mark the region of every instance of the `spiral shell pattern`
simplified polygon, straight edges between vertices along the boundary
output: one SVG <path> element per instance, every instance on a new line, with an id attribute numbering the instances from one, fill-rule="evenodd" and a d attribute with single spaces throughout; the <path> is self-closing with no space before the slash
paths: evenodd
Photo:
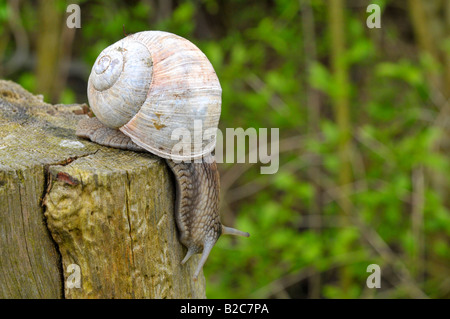
<path id="1" fill-rule="evenodd" d="M 99 120 L 107 126 L 118 129 L 131 138 L 133 142 L 150 152 L 162 157 L 177 160 L 188 160 L 198 158 L 210 153 L 215 149 L 216 131 L 221 113 L 221 87 L 215 71 L 206 56 L 191 42 L 174 34 L 158 31 L 146 31 L 131 35 L 113 44 L 101 52 L 92 69 L 88 85 L 88 97 L 91 108 Z"/>

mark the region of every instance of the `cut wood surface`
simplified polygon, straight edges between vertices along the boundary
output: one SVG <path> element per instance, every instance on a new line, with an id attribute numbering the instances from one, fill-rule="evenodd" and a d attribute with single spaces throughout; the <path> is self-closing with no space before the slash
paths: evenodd
<path id="1" fill-rule="evenodd" d="M 185 265 L 179 264 L 187 251 L 178 240 L 174 217 L 175 190 L 172 175 L 162 159 L 147 153 L 138 153 L 104 147 L 75 137 L 75 127 L 80 118 L 81 105 L 52 105 L 44 103 L 41 97 L 32 95 L 13 82 L 0 81 L 0 298 L 205 298 L 205 280 L 202 274 L 196 282 L 192 278 L 199 256 L 195 256 Z"/>

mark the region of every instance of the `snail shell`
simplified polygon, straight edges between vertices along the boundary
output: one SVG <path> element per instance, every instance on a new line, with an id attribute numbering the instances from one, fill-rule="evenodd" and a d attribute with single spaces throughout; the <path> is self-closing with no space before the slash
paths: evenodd
<path id="1" fill-rule="evenodd" d="M 183 264 L 193 255 L 201 252 L 202 256 L 194 274 L 194 280 L 198 276 L 212 248 L 221 234 L 228 234 L 249 237 L 248 233 L 222 225 L 219 216 L 219 176 L 214 158 L 211 154 L 215 147 L 216 133 L 221 111 L 221 87 L 215 71 L 206 56 L 193 44 L 185 39 L 170 33 L 158 31 L 145 31 L 128 36 L 105 49 L 96 60 L 88 81 L 88 97 L 90 106 L 97 118 L 81 120 L 78 124 L 77 135 L 103 145 L 132 150 L 145 150 L 164 158 L 174 174 L 176 181 L 177 196 L 175 206 L 175 216 L 180 234 L 180 241 L 188 248 Z M 183 133 L 181 143 L 178 135 L 171 135 L 179 129 L 178 133 Z M 197 158 L 202 160 L 195 162 L 189 161 Z M 173 151 L 183 150 L 181 154 Z M 197 126 L 200 120 L 201 126 Z"/>
<path id="2" fill-rule="evenodd" d="M 107 47 L 96 60 L 89 78 L 88 87 L 88 99 L 93 111 L 100 121 L 109 127 L 118 129 L 131 138 L 133 142 L 150 152 L 162 157 L 177 160 L 187 160 L 199 158 L 214 151 L 216 138 L 215 134 L 219 121 L 221 109 L 221 87 L 217 76 L 207 57 L 191 42 L 174 34 L 160 31 L 143 31 L 129 36 Z M 213 133 L 200 139 L 202 146 L 193 144 L 195 134 L 199 134 L 198 129 L 194 131 L 195 121 L 201 120 L 202 136 L 207 131 Z M 172 133 L 177 129 L 182 129 L 190 134 L 190 139 L 179 141 L 178 136 L 172 137 Z M 184 150 L 182 154 L 173 151 L 175 147 Z"/>

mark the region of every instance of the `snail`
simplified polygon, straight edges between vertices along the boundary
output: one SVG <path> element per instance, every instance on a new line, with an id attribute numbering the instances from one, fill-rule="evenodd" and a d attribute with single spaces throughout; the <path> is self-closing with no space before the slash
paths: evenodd
<path id="1" fill-rule="evenodd" d="M 193 254 L 203 253 L 194 274 L 194 280 L 198 277 L 213 247 L 222 233 L 249 237 L 248 233 L 222 225 L 219 216 L 219 173 L 212 153 L 215 147 L 215 132 L 218 126 L 221 109 L 221 87 L 217 76 L 211 64 L 202 51 L 189 41 L 172 33 L 157 31 L 145 31 L 130 35 L 111 45 L 101 52 L 94 64 L 88 82 L 88 100 L 95 117 L 82 119 L 78 124 L 76 135 L 106 146 L 136 151 L 147 151 L 165 159 L 176 179 L 175 219 L 179 233 L 179 240 L 188 250 L 181 263 L 185 264 Z M 199 139 L 201 144 L 193 143 L 191 138 L 181 142 L 172 136 L 178 129 L 196 135 L 200 122 L 201 134 L 213 131 L 208 138 Z"/>

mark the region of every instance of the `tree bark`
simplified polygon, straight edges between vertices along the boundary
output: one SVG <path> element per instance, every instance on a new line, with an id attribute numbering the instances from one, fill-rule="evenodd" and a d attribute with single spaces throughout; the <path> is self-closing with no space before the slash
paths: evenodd
<path id="1" fill-rule="evenodd" d="M 32 95 L 13 82 L 0 81 L 0 298 L 205 298 L 205 279 L 201 275 L 197 281 L 191 280 L 199 257 L 195 256 L 184 266 L 180 264 L 186 250 L 179 242 L 173 214 L 175 197 L 172 176 L 162 159 L 147 153 L 138 153 L 107 148 L 75 137 L 75 128 L 80 116 L 73 113 L 82 110 L 80 105 L 52 105 L 44 103 L 41 97 Z"/>

